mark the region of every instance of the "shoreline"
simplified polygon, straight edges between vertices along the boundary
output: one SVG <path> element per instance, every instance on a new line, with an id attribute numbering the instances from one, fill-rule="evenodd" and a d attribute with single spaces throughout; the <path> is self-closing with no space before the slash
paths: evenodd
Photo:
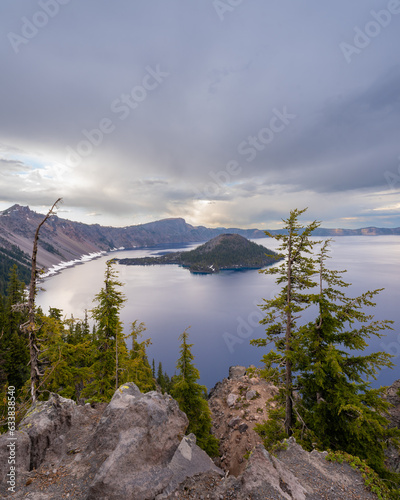
<path id="1" fill-rule="evenodd" d="M 111 251 L 101 251 L 82 255 L 81 257 L 70 261 L 61 261 L 60 263 L 56 264 L 51 267 L 41 276 L 40 276 L 39 280 L 43 280 L 50 277 L 54 276 L 60 273 L 64 270 L 74 266 L 83 264 L 90 261 L 101 257 L 109 253 Z"/>

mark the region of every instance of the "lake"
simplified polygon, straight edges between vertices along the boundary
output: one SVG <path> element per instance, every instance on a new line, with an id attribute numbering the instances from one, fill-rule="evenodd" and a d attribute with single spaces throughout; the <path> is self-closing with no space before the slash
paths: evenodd
<path id="1" fill-rule="evenodd" d="M 227 376 L 230 365 L 259 365 L 265 349 L 250 346 L 249 339 L 263 337 L 264 327 L 258 323 L 263 314 L 258 306 L 264 298 L 272 298 L 279 290 L 274 281 L 275 277 L 261 274 L 256 270 L 236 271 L 226 271 L 212 275 L 196 275 L 176 265 L 138 266 L 116 265 L 127 301 L 120 314 L 127 334 L 134 319 L 145 323 L 147 329 L 142 338 L 152 338 L 152 344 L 148 349 L 148 361 L 162 362 L 164 369 L 170 376 L 174 374 L 176 362 L 179 356 L 179 335 L 189 326 L 189 340 L 193 345 L 194 361 L 201 374 L 201 382 L 210 389 L 220 380 Z M 347 270 L 344 280 L 353 284 L 346 290 L 347 296 L 356 296 L 368 290 L 386 288 L 376 298 L 377 306 L 371 310 L 376 319 L 389 319 L 395 321 L 394 329 L 381 339 L 373 338 L 367 351 L 385 351 L 395 355 L 394 362 L 398 362 L 400 354 L 400 293 L 398 284 L 400 273 L 400 236 L 348 236 L 336 238 L 331 245 L 329 265 L 332 269 Z M 93 299 L 103 285 L 106 262 L 109 258 L 138 257 L 153 255 L 169 250 L 194 249 L 197 245 L 188 245 L 115 251 L 79 265 L 65 269 L 60 273 L 46 279 L 42 285 L 45 290 L 38 292 L 37 303 L 46 313 L 49 307 L 61 308 L 66 317 L 84 318 L 84 310 L 94 308 Z M 400 376 L 397 365 L 395 369 L 383 369 L 373 386 L 389 385 Z M 278 242 L 270 238 L 261 238 L 253 241 L 275 250 Z M 311 320 L 311 311 L 304 313 L 304 320 Z"/>

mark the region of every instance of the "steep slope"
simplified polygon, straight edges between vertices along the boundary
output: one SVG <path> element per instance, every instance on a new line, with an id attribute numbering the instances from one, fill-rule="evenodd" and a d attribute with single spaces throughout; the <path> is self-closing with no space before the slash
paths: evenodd
<path id="1" fill-rule="evenodd" d="M 90 225 L 62 219 L 57 216 L 52 216 L 42 228 L 40 235 L 38 258 L 38 265 L 45 267 L 49 267 L 63 261 L 75 260 L 83 255 L 122 247 L 130 248 L 162 244 L 198 242 L 207 240 L 228 230 L 224 228 L 210 229 L 200 226 L 196 227 L 186 223 L 183 218 L 172 218 L 134 226 L 122 227 L 109 227 L 96 224 Z M 9 243 L 16 246 L 29 255 L 31 254 L 34 235 L 38 225 L 43 219 L 43 215 L 32 211 L 27 207 L 15 205 L 0 213 L 0 232 L 3 239 Z M 264 237 L 264 231 L 252 230 L 229 229 L 229 232 L 240 233 L 249 238 Z"/>

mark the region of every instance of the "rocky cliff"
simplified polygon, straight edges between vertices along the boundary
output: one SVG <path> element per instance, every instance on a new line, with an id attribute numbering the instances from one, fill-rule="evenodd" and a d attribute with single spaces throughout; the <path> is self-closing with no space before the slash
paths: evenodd
<path id="1" fill-rule="evenodd" d="M 265 401 L 278 390 L 257 377 L 248 378 L 243 367 L 231 368 L 229 378 L 217 384 L 210 397 L 215 433 L 221 440 L 222 457 L 214 462 L 197 446 L 193 435 L 184 436 L 188 423 L 186 416 L 170 396 L 154 392 L 142 394 L 133 383 L 124 384 L 115 393 L 109 404 L 78 406 L 72 401 L 53 394 L 47 402 L 39 402 L 28 412 L 15 435 L 6 434 L 0 435 L 0 495 L 5 498 L 43 500 L 67 498 L 73 500 L 170 500 L 174 499 L 299 500 L 331 500 L 372 499 L 377 497 L 365 489 L 361 475 L 347 464 L 332 463 L 325 460 L 326 453 L 304 451 L 291 437 L 286 448 L 273 457 L 264 449 L 253 429 L 255 422 L 268 416 L 262 413 Z M 15 443 L 14 455 L 16 462 L 15 493 L 7 488 L 13 487 L 10 477 L 10 443 Z M 396 400 L 393 414 L 398 414 L 398 399 Z M 397 391 L 392 396 L 398 398 Z"/>

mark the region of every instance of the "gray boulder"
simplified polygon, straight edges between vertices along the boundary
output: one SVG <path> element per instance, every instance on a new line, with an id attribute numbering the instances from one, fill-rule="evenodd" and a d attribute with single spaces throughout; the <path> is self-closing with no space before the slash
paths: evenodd
<path id="1" fill-rule="evenodd" d="M 37 469 L 44 460 L 47 454 L 53 454 L 55 458 L 62 455 L 64 451 L 64 437 L 71 427 L 73 422 L 73 418 L 76 412 L 76 403 L 69 399 L 64 398 L 56 394 L 52 394 L 47 402 L 37 402 L 29 411 L 19 426 L 19 431 L 25 431 L 29 437 L 31 442 L 30 465 L 30 469 Z"/>
<path id="2" fill-rule="evenodd" d="M 294 474 L 279 460 L 275 457 L 269 454 L 262 445 L 258 445 L 254 450 L 250 458 L 247 466 L 242 476 L 243 492 L 243 496 L 249 495 L 254 500 L 269 498 L 282 499 L 290 500 L 294 498 L 297 500 L 306 500 L 307 491 Z"/>
<path id="3" fill-rule="evenodd" d="M 25 480 L 23 475 L 30 469 L 30 462 L 31 442 L 27 433 L 23 431 L 14 431 L 11 435 L 10 432 L 0 435 L 0 496 L 5 495 L 9 492 L 18 491 L 21 487 Z"/>
<path id="4" fill-rule="evenodd" d="M 168 499 L 170 494 L 175 491 L 178 486 L 188 478 L 191 478 L 199 474 L 216 473 L 222 477 L 226 474 L 215 465 L 207 454 L 196 445 L 196 438 L 193 433 L 183 438 L 170 463 L 167 468 L 172 472 L 172 477 L 168 485 L 163 491 L 163 493 L 157 496 L 156 500 Z"/>
<path id="5" fill-rule="evenodd" d="M 194 471 L 201 472 L 209 466 L 211 461 L 189 438 L 183 438 L 188 424 L 187 416 L 179 409 L 177 402 L 169 396 L 154 392 L 142 394 L 134 383 L 127 383 L 117 390 L 103 415 L 87 450 L 92 459 L 92 469 L 96 472 L 86 500 L 102 500 L 118 498 L 141 500 L 153 498 L 169 490 Z"/>
<path id="6" fill-rule="evenodd" d="M 367 491 L 360 473 L 345 462 L 340 463 L 326 461 L 327 452 L 319 452 L 315 450 L 311 452 L 306 451 L 291 437 L 287 442 L 287 448 L 277 453 L 277 458 L 282 466 L 285 470 L 294 474 L 306 493 L 305 499 L 322 499 L 330 500 L 359 498 L 368 499 L 377 499 L 373 493 Z M 292 483 L 286 483 L 287 488 L 292 491 Z M 294 494 L 292 498 L 297 498 Z"/>
<path id="7" fill-rule="evenodd" d="M 245 375 L 246 373 L 246 367 L 242 366 L 231 366 L 229 369 L 229 379 L 239 378 Z"/>

